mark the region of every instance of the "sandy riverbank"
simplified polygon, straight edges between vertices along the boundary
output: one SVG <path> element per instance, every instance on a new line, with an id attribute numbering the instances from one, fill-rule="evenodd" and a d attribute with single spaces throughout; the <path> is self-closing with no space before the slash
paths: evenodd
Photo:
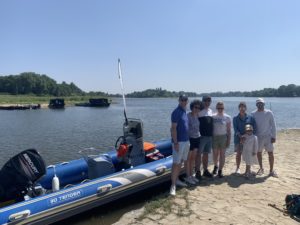
<path id="1" fill-rule="evenodd" d="M 268 163 L 267 154 L 263 155 L 265 170 L 265 175 L 257 177 L 251 180 L 246 180 L 244 177 L 231 174 L 235 167 L 235 160 L 234 156 L 227 157 L 226 166 L 224 170 L 225 177 L 221 179 L 217 178 L 213 180 L 204 179 L 198 186 L 189 188 L 183 188 L 178 191 L 175 198 L 165 195 L 158 200 L 154 200 L 147 204 L 142 208 L 124 214 L 115 225 L 132 224 L 146 224 L 148 225 L 161 224 L 230 224 L 234 225 L 241 224 L 300 224 L 278 210 L 267 204 L 275 204 L 278 208 L 283 209 L 284 201 L 286 194 L 295 193 L 300 194 L 300 130 L 285 130 L 278 133 L 275 154 L 275 168 L 280 178 L 268 177 Z M 253 169 L 257 171 L 258 165 Z M 244 171 L 244 163 L 241 170 Z"/>

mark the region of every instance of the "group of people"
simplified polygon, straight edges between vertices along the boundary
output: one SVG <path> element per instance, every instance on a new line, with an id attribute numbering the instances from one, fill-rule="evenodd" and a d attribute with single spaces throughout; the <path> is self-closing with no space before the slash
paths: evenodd
<path id="1" fill-rule="evenodd" d="M 262 152 L 264 149 L 268 152 L 270 168 L 269 175 L 274 177 L 278 177 L 274 169 L 274 157 L 273 152 L 274 148 L 273 144 L 276 140 L 276 127 L 274 117 L 272 111 L 265 109 L 265 100 L 259 97 L 256 101 L 257 110 L 248 115 L 247 110 L 246 102 L 240 102 L 238 106 L 239 113 L 231 121 L 231 117 L 225 113 L 225 106 L 223 102 L 217 102 L 215 114 L 211 108 L 211 96 L 203 96 L 202 101 L 198 100 L 193 100 L 190 104 L 190 112 L 187 113 L 188 99 L 187 95 L 180 95 L 178 107 L 172 112 L 171 119 L 171 132 L 173 151 L 173 161 L 171 177 L 172 182 L 170 190 L 171 195 L 176 195 L 176 186 L 187 186 L 187 184 L 194 185 L 202 179 L 202 176 L 209 178 L 216 176 L 220 178 L 224 176 L 222 171 L 225 163 L 225 157 L 226 149 L 230 146 L 231 138 L 231 128 L 233 122 L 234 134 L 234 146 L 236 154 L 236 168 L 235 173 L 240 174 L 240 166 L 242 157 L 246 164 L 245 176 L 248 180 L 252 176 L 265 174 L 262 162 Z M 214 168 L 211 173 L 208 169 L 208 160 L 212 149 L 213 151 L 213 158 Z M 182 163 L 184 163 L 186 173 L 185 182 L 179 179 Z M 257 173 L 251 172 L 251 165 L 258 163 L 259 169 Z M 201 163 L 203 171 L 201 172 Z"/>

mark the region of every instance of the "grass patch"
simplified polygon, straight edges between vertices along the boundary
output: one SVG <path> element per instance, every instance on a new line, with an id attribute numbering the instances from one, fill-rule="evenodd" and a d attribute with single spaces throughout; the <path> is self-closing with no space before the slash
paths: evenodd
<path id="1" fill-rule="evenodd" d="M 0 95 L 0 104 L 48 104 L 50 99 L 54 98 L 58 98 L 57 97 L 51 96 L 44 96 L 24 95 Z M 64 99 L 66 105 L 74 105 L 75 103 L 86 102 L 91 98 L 100 98 L 103 96 L 68 96 L 64 97 L 58 97 Z"/>
<path id="2" fill-rule="evenodd" d="M 166 193 L 161 194 L 151 199 L 145 205 L 142 214 L 137 217 L 137 221 L 141 221 L 145 219 L 156 220 L 154 221 L 160 220 L 164 218 L 170 214 L 174 214 L 179 217 L 187 217 L 193 214 L 194 213 L 191 209 L 191 203 L 188 197 L 188 190 L 186 189 L 181 189 L 179 190 L 178 190 L 175 197 L 170 196 L 168 192 Z"/>

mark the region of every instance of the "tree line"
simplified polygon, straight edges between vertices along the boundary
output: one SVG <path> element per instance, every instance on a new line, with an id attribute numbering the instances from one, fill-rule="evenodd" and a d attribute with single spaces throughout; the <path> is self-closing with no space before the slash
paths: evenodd
<path id="1" fill-rule="evenodd" d="M 118 97 L 122 96 L 119 94 L 113 94 L 105 93 L 100 91 L 96 92 L 84 92 L 72 82 L 68 85 L 66 82 L 58 83 L 53 79 L 43 74 L 39 74 L 32 72 L 27 72 L 16 75 L 0 76 L 0 93 L 16 95 L 25 95 L 31 94 L 41 96 L 45 95 L 56 96 L 63 96 L 82 95 L 97 96 Z M 293 84 L 282 85 L 278 88 L 266 88 L 259 90 L 244 92 L 239 91 L 223 92 L 200 93 L 181 91 L 177 92 L 173 91 L 169 91 L 161 88 L 149 89 L 142 91 L 135 91 L 126 95 L 128 97 L 142 98 L 165 97 L 165 98 L 172 97 L 177 97 L 181 94 L 185 94 L 190 97 L 199 97 L 205 95 L 210 95 L 214 97 L 300 97 L 300 86 Z"/>
<path id="2" fill-rule="evenodd" d="M 298 86 L 294 84 L 290 84 L 288 85 L 282 85 L 278 88 L 265 88 L 261 90 L 250 91 L 244 92 L 239 91 L 221 92 L 200 93 L 200 94 L 193 92 L 189 92 L 181 91 L 177 92 L 173 91 L 168 91 L 161 88 L 152 89 L 148 89 L 143 91 L 137 92 L 136 91 L 126 95 L 128 97 L 144 98 L 155 97 L 177 97 L 181 94 L 185 94 L 190 97 L 200 97 L 205 95 L 209 95 L 213 97 L 300 97 L 300 86 Z"/>
<path id="3" fill-rule="evenodd" d="M 85 93 L 73 83 L 67 84 L 65 81 L 60 84 L 48 76 L 35 73 L 31 72 L 25 72 L 18 75 L 0 76 L 0 92 L 15 95 L 23 95 L 32 94 L 42 96 L 42 95 L 61 96 L 80 95 Z"/>

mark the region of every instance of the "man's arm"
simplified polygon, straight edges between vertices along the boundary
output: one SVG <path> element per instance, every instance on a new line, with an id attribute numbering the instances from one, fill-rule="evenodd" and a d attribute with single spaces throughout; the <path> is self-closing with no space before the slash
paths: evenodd
<path id="1" fill-rule="evenodd" d="M 272 112 L 270 112 L 270 115 L 271 119 L 270 117 L 271 132 L 271 142 L 274 143 L 276 142 L 276 126 L 274 116 Z"/>
<path id="2" fill-rule="evenodd" d="M 177 123 L 173 123 L 172 121 L 171 128 L 171 135 L 174 145 L 175 150 L 177 151 L 179 150 L 178 146 L 177 133 L 177 128 L 176 130 L 177 126 Z"/>
<path id="3" fill-rule="evenodd" d="M 227 125 L 227 139 L 226 148 L 228 148 L 230 144 L 231 138 L 231 122 L 229 118 Z"/>

